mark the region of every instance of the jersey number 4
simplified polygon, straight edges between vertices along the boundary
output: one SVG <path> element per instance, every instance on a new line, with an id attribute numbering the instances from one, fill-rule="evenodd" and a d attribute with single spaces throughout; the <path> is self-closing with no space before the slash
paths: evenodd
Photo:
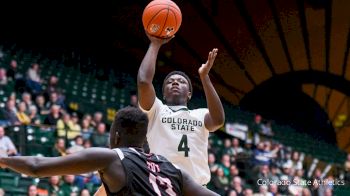
<path id="1" fill-rule="evenodd" d="M 185 153 L 185 157 L 188 157 L 189 156 L 188 153 L 190 150 L 189 146 L 188 148 L 187 135 L 183 135 L 178 146 L 178 151 L 181 152 L 179 151 L 184 151 Z"/>

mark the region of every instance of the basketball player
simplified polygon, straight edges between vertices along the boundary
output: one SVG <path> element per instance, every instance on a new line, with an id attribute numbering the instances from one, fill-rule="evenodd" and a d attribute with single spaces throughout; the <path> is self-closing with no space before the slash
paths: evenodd
<path id="1" fill-rule="evenodd" d="M 111 146 L 114 149 L 102 148 L 90 148 L 62 157 L 40 157 L 26 156 L 8 157 L 0 156 L 0 167 L 6 168 L 34 177 L 44 177 L 57 175 L 78 174 L 90 172 L 98 170 L 105 188 L 107 195 L 200 195 L 217 195 L 213 192 L 208 190 L 194 182 L 189 176 L 178 169 L 165 158 L 159 155 L 151 154 L 147 154 L 142 151 L 142 146 L 145 141 L 148 123 L 148 118 L 141 110 L 133 107 L 128 107 L 119 111 L 111 127 L 111 132 L 115 132 Z"/>
<path id="2" fill-rule="evenodd" d="M 216 48 L 209 52 L 207 63 L 202 64 L 198 71 L 206 98 L 208 108 L 201 108 L 192 110 L 188 109 L 187 104 L 191 97 L 193 92 L 191 82 L 189 78 L 184 72 L 176 71 L 169 73 L 165 78 L 162 86 L 164 103 L 156 97 L 155 90 L 152 81 L 155 73 L 156 61 L 158 53 L 162 45 L 166 43 L 173 38 L 162 39 L 147 35 L 151 42 L 147 52 L 139 68 L 137 81 L 138 87 L 139 105 L 141 109 L 148 115 L 149 123 L 147 135 L 150 151 L 164 156 L 171 162 L 192 176 L 196 182 L 202 185 L 206 185 L 210 180 L 210 172 L 208 164 L 208 140 L 209 132 L 215 131 L 224 125 L 225 115 L 221 101 L 212 84 L 209 77 L 209 72 L 212 67 L 218 51 Z"/>

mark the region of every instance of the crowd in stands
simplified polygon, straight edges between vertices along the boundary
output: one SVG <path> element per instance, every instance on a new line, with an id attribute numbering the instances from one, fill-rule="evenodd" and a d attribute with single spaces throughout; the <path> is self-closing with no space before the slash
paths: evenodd
<path id="1" fill-rule="evenodd" d="M 12 60 L 8 69 L 0 68 L 0 90 L 9 91 L 9 84 L 12 83 L 14 88 L 7 98 L 5 106 L 1 108 L 0 129 L 0 149 L 1 153 L 5 153 L 9 156 L 15 156 L 20 154 L 10 137 L 6 136 L 5 128 L 13 126 L 38 126 L 42 129 L 54 132 L 57 139 L 52 149 L 51 156 L 62 156 L 79 151 L 85 148 L 94 147 L 108 147 L 109 143 L 107 130 L 108 126 L 104 121 L 104 117 L 102 112 L 97 111 L 93 114 L 85 114 L 81 117 L 75 112 L 70 111 L 65 102 L 65 97 L 61 89 L 58 85 L 58 80 L 56 76 L 50 76 L 49 81 L 42 81 L 40 74 L 40 65 L 34 62 L 25 76 L 17 72 L 17 64 L 16 60 Z M 50 189 L 40 194 L 71 195 L 72 192 L 78 195 L 90 195 L 86 188 L 87 183 L 98 186 L 101 182 L 97 173 L 89 173 L 81 175 L 54 176 L 49 179 Z M 34 184 L 28 187 L 29 194 L 36 192 L 34 195 L 41 191 Z M 43 89 L 43 84 L 47 85 Z"/>
<path id="2" fill-rule="evenodd" d="M 212 177 L 208 187 L 221 195 L 233 196 L 238 195 L 321 195 L 330 196 L 337 185 L 331 184 L 332 180 L 343 179 L 345 184 L 350 182 L 350 154 L 344 166 L 343 177 L 335 176 L 331 173 L 324 172 L 319 168 L 310 169 L 305 167 L 304 154 L 300 153 L 273 140 L 269 136 L 274 135 L 270 122 L 263 124 L 261 116 L 257 115 L 249 127 L 250 137 L 246 140 L 228 136 L 224 138 L 215 133 L 211 133 L 209 140 L 209 165 Z M 20 154 L 10 137 L 6 136 L 6 127 L 22 125 L 23 126 L 38 126 L 43 129 L 54 132 L 57 139 L 52 149 L 51 156 L 63 156 L 91 147 L 108 147 L 108 125 L 104 120 L 104 113 L 97 111 L 93 114 L 79 114 L 69 109 L 65 100 L 65 96 L 61 88 L 58 84 L 58 79 L 55 75 L 50 76 L 48 81 L 44 81 L 40 74 L 40 65 L 34 62 L 24 76 L 17 71 L 17 60 L 12 60 L 7 68 L 0 68 L 0 90 L 9 91 L 9 86 L 13 85 L 13 90 L 7 98 L 6 103 L 1 109 L 0 128 L 0 153 L 6 153 L 10 156 L 15 156 Z M 99 175 L 95 172 L 81 175 L 54 176 L 48 179 L 49 185 L 47 189 L 38 188 L 36 184 L 28 185 L 28 195 L 92 195 L 91 185 L 97 187 L 101 184 Z M 137 106 L 137 96 L 133 94 L 130 98 L 130 105 Z M 331 182 L 322 184 L 314 183 L 314 180 L 328 180 Z M 306 180 L 313 180 L 311 185 L 301 185 Z M 0 195 L 5 191 L 0 189 Z M 275 182 L 285 183 L 280 185 Z M 291 182 L 292 184 L 285 184 Z"/>
<path id="3" fill-rule="evenodd" d="M 331 172 L 315 165 L 307 164 L 305 159 L 305 154 L 294 150 L 290 147 L 285 146 L 272 139 L 273 131 L 269 125 L 272 122 L 262 123 L 260 115 L 256 115 L 255 118 L 249 126 L 249 136 L 247 140 L 242 140 L 235 137 L 220 138 L 216 135 L 211 135 L 209 141 L 210 145 L 209 152 L 209 164 L 212 177 L 207 187 L 221 195 L 233 196 L 240 195 L 268 196 L 283 195 L 298 195 L 306 196 L 310 195 L 321 196 L 326 196 L 333 195 L 333 191 L 340 186 L 348 186 L 350 182 L 350 154 L 348 155 L 347 160 L 341 170 L 343 172 L 335 171 Z"/>

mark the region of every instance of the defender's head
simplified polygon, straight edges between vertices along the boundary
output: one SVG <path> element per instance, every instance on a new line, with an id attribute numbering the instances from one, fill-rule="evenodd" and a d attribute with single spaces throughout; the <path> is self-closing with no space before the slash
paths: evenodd
<path id="1" fill-rule="evenodd" d="M 122 147 L 142 147 L 146 140 L 146 136 L 148 124 L 148 119 L 147 115 L 137 108 L 128 106 L 118 111 L 112 124 L 110 132 L 110 142 L 111 148 Z"/>
<path id="2" fill-rule="evenodd" d="M 187 103 L 190 99 L 193 91 L 191 81 L 189 77 L 183 72 L 179 71 L 173 71 L 168 74 L 165 78 L 163 84 L 162 91 L 163 89 L 163 96 L 165 101 L 167 105 L 187 105 Z"/>

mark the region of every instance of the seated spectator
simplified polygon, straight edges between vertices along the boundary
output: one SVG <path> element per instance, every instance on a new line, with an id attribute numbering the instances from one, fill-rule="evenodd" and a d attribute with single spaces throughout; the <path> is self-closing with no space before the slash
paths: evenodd
<path id="1" fill-rule="evenodd" d="M 40 76 L 39 69 L 39 64 L 35 63 L 33 63 L 31 67 L 28 69 L 27 74 L 27 86 L 31 91 L 33 94 L 37 94 L 41 92 L 42 90 L 41 83 L 42 85 L 42 80 Z"/>
<path id="2" fill-rule="evenodd" d="M 30 94 L 26 92 L 25 91 L 22 95 L 22 100 L 25 104 L 27 109 L 25 112 L 28 114 L 29 114 L 29 108 L 31 107 L 35 107 L 37 106 L 33 103 L 31 98 L 31 94 Z"/>
<path id="3" fill-rule="evenodd" d="M 345 182 L 350 183 L 350 153 L 349 155 L 348 153 L 347 158 L 344 164 L 344 168 L 345 172 L 344 177 Z"/>
<path id="4" fill-rule="evenodd" d="M 232 146 L 229 151 L 233 157 L 234 156 L 236 159 L 237 157 L 237 155 L 243 152 L 243 148 L 239 146 L 241 145 L 240 144 L 239 139 L 235 138 L 233 138 L 232 141 Z"/>
<path id="5" fill-rule="evenodd" d="M 90 121 L 86 118 L 85 117 L 82 121 L 81 126 L 81 134 L 84 140 L 90 139 L 92 132 L 93 134 L 93 129 L 94 128 L 90 127 Z"/>
<path id="6" fill-rule="evenodd" d="M 31 123 L 31 119 L 29 117 L 26 113 L 27 110 L 25 102 L 20 102 L 18 105 L 18 109 L 17 114 L 16 114 L 18 119 L 21 123 L 23 125 L 29 125 Z"/>
<path id="7" fill-rule="evenodd" d="M 39 125 L 42 124 L 41 121 L 40 117 L 37 113 L 37 107 L 30 106 L 29 110 L 30 114 L 29 112 L 29 117 L 31 120 L 31 124 Z"/>
<path id="8" fill-rule="evenodd" d="M 59 138 L 57 139 L 51 154 L 53 157 L 62 156 L 63 156 L 67 155 L 66 150 L 66 146 L 65 139 L 61 138 Z"/>
<path id="9" fill-rule="evenodd" d="M 97 128 L 98 124 L 102 123 L 103 117 L 103 116 L 102 112 L 95 112 L 93 118 L 90 123 L 91 123 L 92 126 L 96 128 Z"/>
<path id="10" fill-rule="evenodd" d="M 229 176 L 230 171 L 229 169 L 231 165 L 230 156 L 226 154 L 225 154 L 222 156 L 221 163 L 218 165 L 223 169 L 225 176 Z"/>
<path id="11" fill-rule="evenodd" d="M 249 188 L 246 188 L 243 193 L 244 193 L 244 196 L 253 196 L 253 190 Z"/>
<path id="12" fill-rule="evenodd" d="M 49 189 L 48 191 L 50 196 L 54 195 L 59 196 L 59 195 L 63 195 L 63 191 L 61 189 L 61 185 L 60 176 L 51 176 L 49 179 Z"/>
<path id="13" fill-rule="evenodd" d="M 61 189 L 63 193 L 63 195 L 67 196 L 78 195 L 80 191 L 80 189 L 75 183 L 75 175 L 66 175 L 62 178 L 64 178 L 64 181 L 62 185 L 61 184 Z"/>
<path id="14" fill-rule="evenodd" d="M 80 195 L 81 196 L 90 196 L 90 193 L 88 189 L 82 189 Z"/>
<path id="15" fill-rule="evenodd" d="M 97 127 L 97 132 L 92 135 L 91 140 L 93 146 L 96 147 L 108 147 L 108 143 L 109 143 L 108 139 L 109 137 L 107 132 L 106 134 L 106 127 L 104 123 L 99 123 Z"/>
<path id="16" fill-rule="evenodd" d="M 76 127 L 71 119 L 70 114 L 66 113 L 67 114 L 63 114 L 63 117 L 57 121 L 57 135 L 60 137 L 65 137 L 70 140 L 73 140 L 76 136 L 80 135 L 80 130 L 75 128 L 78 128 Z"/>
<path id="17" fill-rule="evenodd" d="M 15 60 L 11 60 L 10 62 L 10 66 L 7 71 L 7 77 L 12 80 L 14 81 L 19 77 L 17 76 L 16 78 L 16 74 L 18 74 L 17 63 L 17 61 Z"/>
<path id="18" fill-rule="evenodd" d="M 53 105 L 57 105 L 60 106 L 61 109 L 66 111 L 67 109 L 63 99 L 59 99 L 59 94 L 56 92 L 52 92 L 50 95 L 49 101 L 45 104 L 46 109 L 47 108 L 49 108 Z"/>
<path id="19" fill-rule="evenodd" d="M 215 176 L 212 177 L 211 182 L 213 186 L 212 189 L 217 193 L 223 196 L 228 189 L 229 185 L 229 180 L 224 174 L 224 172 L 222 168 L 218 168 Z"/>
<path id="20" fill-rule="evenodd" d="M 28 196 L 38 196 L 39 194 L 38 195 L 38 190 L 36 185 L 30 185 L 28 188 Z"/>
<path id="21" fill-rule="evenodd" d="M 83 142 L 84 142 L 82 136 L 79 135 L 74 138 L 74 142 L 73 145 L 66 150 L 67 154 L 71 154 L 79 151 L 84 149 Z"/>
<path id="22" fill-rule="evenodd" d="M 209 153 L 208 156 L 208 162 L 211 173 L 216 173 L 216 171 L 219 167 L 220 166 L 216 163 L 216 159 L 214 154 L 213 153 Z"/>
<path id="23" fill-rule="evenodd" d="M 270 184 L 269 187 L 269 191 L 273 196 L 280 195 L 282 195 L 278 192 L 278 188 L 277 184 Z"/>
<path id="24" fill-rule="evenodd" d="M 43 116 L 48 115 L 50 112 L 50 108 L 47 108 L 45 104 L 45 99 L 43 95 L 40 95 L 36 96 L 36 98 L 35 103 L 38 109 L 38 114 L 42 115 Z"/>
<path id="25" fill-rule="evenodd" d="M 21 124 L 17 116 L 17 110 L 15 104 L 16 104 L 15 100 L 9 99 L 6 104 L 6 107 L 2 110 L 4 118 L 5 121 L 1 124 L 4 124 L 4 126 L 19 125 Z"/>
<path id="26" fill-rule="evenodd" d="M 51 108 L 50 112 L 47 116 L 44 121 L 44 124 L 53 126 L 57 126 L 57 123 L 60 118 L 61 118 L 60 107 L 61 106 L 56 105 L 52 105 Z"/>
<path id="27" fill-rule="evenodd" d="M 234 190 L 238 196 L 243 196 L 244 192 L 243 186 L 242 184 L 242 180 L 239 176 L 235 176 L 237 177 L 234 177 L 230 184 L 230 189 Z"/>
<path id="28" fill-rule="evenodd" d="M 271 161 L 271 159 L 276 157 L 278 155 L 276 155 L 279 149 L 278 146 L 273 150 L 271 152 L 270 147 L 270 143 L 268 142 L 262 143 L 264 142 L 259 142 L 261 143 L 258 143 L 257 147 L 254 151 L 254 164 L 258 166 L 259 165 L 263 165 L 265 164 L 270 165 Z"/>
<path id="29" fill-rule="evenodd" d="M 2 153 L 6 153 L 8 156 L 12 156 L 17 155 L 17 150 L 11 139 L 7 136 L 5 135 L 5 131 L 4 127 L 0 126 L 0 151 L 2 151 Z"/>

